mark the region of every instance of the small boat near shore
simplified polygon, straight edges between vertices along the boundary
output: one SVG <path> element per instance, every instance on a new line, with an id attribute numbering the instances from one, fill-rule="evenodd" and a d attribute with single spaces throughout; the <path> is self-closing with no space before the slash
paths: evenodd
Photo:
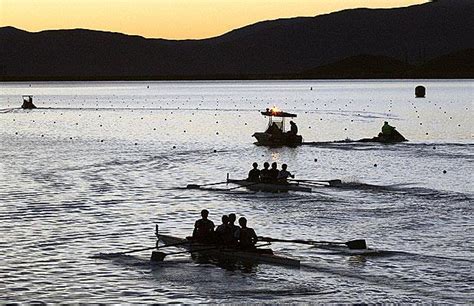
<path id="1" fill-rule="evenodd" d="M 210 244 L 206 244 L 190 241 L 186 239 L 172 236 L 159 234 L 156 234 L 158 241 L 162 242 L 166 245 L 176 245 L 177 247 L 185 249 L 191 253 L 197 253 L 218 259 L 234 259 L 258 263 L 262 263 L 285 266 L 300 267 L 300 260 L 280 255 L 275 255 L 271 249 L 257 249 L 254 251 L 245 251 L 233 248 Z"/>
<path id="2" fill-rule="evenodd" d="M 279 193 L 291 191 L 309 192 L 310 193 L 312 192 L 312 188 L 307 186 L 302 186 L 298 183 L 287 183 L 283 184 L 267 183 L 260 183 L 250 182 L 244 179 L 229 179 L 228 177 L 227 182 L 241 186 L 253 191 L 269 192 L 274 193 Z"/>

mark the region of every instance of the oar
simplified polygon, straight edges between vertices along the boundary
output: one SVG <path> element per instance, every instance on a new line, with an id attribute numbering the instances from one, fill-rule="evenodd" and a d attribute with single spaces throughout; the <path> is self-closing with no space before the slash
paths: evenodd
<path id="1" fill-rule="evenodd" d="M 228 191 L 240 188 L 252 186 L 260 183 L 258 182 L 252 182 L 254 183 L 250 183 L 248 184 L 242 185 L 235 187 L 227 189 L 227 191 Z"/>
<path id="2" fill-rule="evenodd" d="M 221 246 L 217 246 L 219 247 L 206 248 L 191 250 L 182 251 L 178 252 L 170 253 L 156 252 L 158 251 L 153 252 L 151 258 L 152 261 L 163 261 L 166 256 L 169 255 L 174 255 L 178 254 L 191 253 L 203 251 L 214 250 L 221 248 Z"/>
<path id="3" fill-rule="evenodd" d="M 330 187 L 331 186 L 337 186 L 343 183 L 342 182 L 340 179 L 326 180 L 310 180 L 304 179 L 300 180 L 290 179 L 291 181 L 307 183 L 316 183 L 314 184 L 328 183 Z"/>
<path id="4" fill-rule="evenodd" d="M 346 242 L 323 241 L 302 240 L 298 239 L 293 240 L 279 239 L 268 237 L 258 237 L 258 240 L 262 241 L 273 242 L 285 242 L 292 243 L 307 244 L 311 245 L 322 244 L 328 244 L 345 245 L 350 249 L 367 249 L 367 245 L 365 240 L 363 239 L 359 239 Z"/>
<path id="5" fill-rule="evenodd" d="M 185 187 L 188 189 L 199 189 L 201 187 L 205 186 L 209 186 L 221 184 L 227 183 L 227 181 L 225 181 L 221 182 L 212 183 L 197 185 L 199 184 L 189 184 Z"/>
<path id="6" fill-rule="evenodd" d="M 170 244 L 162 246 L 156 247 L 151 247 L 138 249 L 122 252 L 106 254 L 109 256 L 118 256 L 142 251 L 155 249 L 159 249 L 167 247 L 182 245 L 191 243 L 190 241 L 187 241 L 178 243 L 172 244 Z"/>

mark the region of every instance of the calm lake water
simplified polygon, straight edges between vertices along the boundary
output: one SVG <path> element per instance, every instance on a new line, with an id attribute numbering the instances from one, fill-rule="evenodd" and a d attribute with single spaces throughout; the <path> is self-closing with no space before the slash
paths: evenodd
<path id="1" fill-rule="evenodd" d="M 454 80 L 450 81 L 272 81 L 250 82 L 80 82 L 0 83 L 0 302 L 23 302 L 192 303 L 294 302 L 347 303 L 473 303 L 473 160 L 473 81 Z M 210 210 L 210 218 L 218 225 L 221 215 L 234 212 L 246 218 L 259 235 L 279 238 L 345 241 L 365 238 L 369 246 L 382 251 L 376 256 L 355 256 L 304 245 L 273 243 L 274 252 L 302 259 L 301 269 L 266 265 L 223 267 L 182 254 L 168 256 L 163 263 L 153 264 L 149 261 L 151 250 L 110 258 L 96 255 L 154 246 L 154 224 L 159 224 L 161 232 L 183 237 L 191 233 L 194 222 L 203 208 Z M 286 163 L 298 179 L 342 179 L 344 188 L 315 188 L 312 193 L 291 192 L 286 194 L 252 193 L 242 188 L 224 191 L 234 186 L 216 185 L 214 190 L 189 190 L 186 185 L 225 181 L 227 172 L 232 179 L 245 177 L 253 161 Z M 269 148 L 254 146 L 252 133 L 265 130 L 267 120 L 258 112 L 275 105 L 286 111 L 297 113 L 296 123 L 307 144 L 296 148 Z M 335 143 L 334 140 L 355 139 L 377 135 L 384 121 L 388 121 L 410 141 L 403 144 Z M 19 110 L 23 94 L 34 94 L 35 110 Z M 414 87 L 421 84 L 427 86 L 427 98 L 414 99 Z"/>

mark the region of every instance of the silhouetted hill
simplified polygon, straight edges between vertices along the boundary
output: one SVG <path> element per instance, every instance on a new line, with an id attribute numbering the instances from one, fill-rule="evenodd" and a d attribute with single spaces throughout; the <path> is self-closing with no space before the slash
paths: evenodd
<path id="1" fill-rule="evenodd" d="M 319 79 L 331 79 L 335 78 L 356 79 L 385 78 L 474 78 L 474 49 L 467 49 L 438 57 L 427 62 L 416 65 L 411 65 L 393 58 L 383 56 L 361 55 L 347 58 L 333 63 L 308 70 L 296 75 L 292 75 L 291 78 L 303 78 L 308 79 L 312 78 Z"/>
<path id="2" fill-rule="evenodd" d="M 439 57 L 417 67 L 411 74 L 415 77 L 420 76 L 430 78 L 439 78 L 443 77 L 448 78 L 474 78 L 474 49 L 467 49 Z"/>
<path id="3" fill-rule="evenodd" d="M 304 72 L 299 75 L 303 78 L 359 78 L 363 79 L 372 78 L 403 78 L 411 70 L 415 67 L 396 59 L 384 56 L 359 55 L 359 56 L 350 57 L 337 62 L 315 68 Z"/>
<path id="4" fill-rule="evenodd" d="M 365 69 L 369 75 L 386 74 L 392 69 L 396 71 L 403 70 L 403 65 L 417 65 L 451 53 L 474 48 L 474 0 L 440 0 L 421 5 L 392 9 L 354 9 L 313 17 L 304 17 L 261 22 L 235 30 L 215 38 L 183 41 L 152 39 L 115 33 L 77 29 L 73 30 L 60 30 L 31 33 L 10 27 L 0 28 L 0 74 L 3 79 L 129 79 L 218 78 L 262 78 L 300 74 L 312 71 L 315 76 L 322 72 L 331 73 L 329 64 L 355 57 L 331 68 L 338 70 L 341 74 L 333 73 L 333 77 L 344 77 Z M 364 68 L 365 64 L 372 66 L 380 59 L 389 69 L 377 71 L 376 67 Z M 368 53 L 372 58 L 356 57 Z M 427 70 L 419 69 L 418 73 L 432 69 L 427 66 Z"/>

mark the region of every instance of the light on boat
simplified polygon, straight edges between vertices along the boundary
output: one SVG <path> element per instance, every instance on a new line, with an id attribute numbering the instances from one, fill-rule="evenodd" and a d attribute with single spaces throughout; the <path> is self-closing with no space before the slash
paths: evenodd
<path id="1" fill-rule="evenodd" d="M 270 110 L 272 114 L 280 113 L 282 111 L 279 109 L 275 106 L 273 106 Z"/>

